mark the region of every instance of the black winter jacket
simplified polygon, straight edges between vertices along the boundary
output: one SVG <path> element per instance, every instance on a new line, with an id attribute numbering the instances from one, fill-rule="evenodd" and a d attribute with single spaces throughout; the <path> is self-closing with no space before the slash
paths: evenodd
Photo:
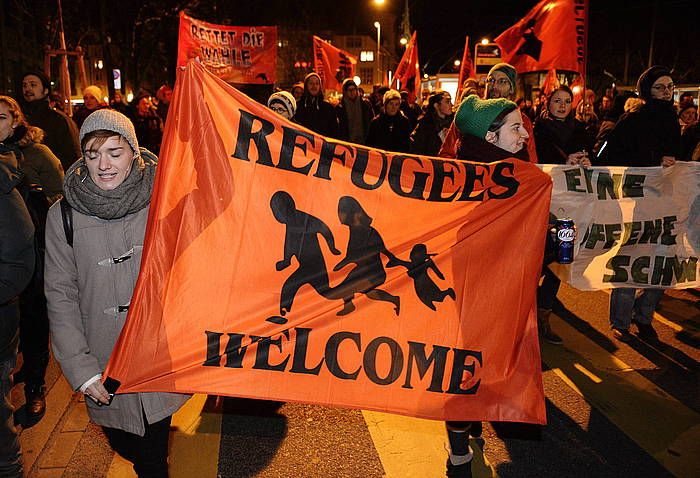
<path id="1" fill-rule="evenodd" d="M 661 165 L 662 156 L 672 156 L 678 159 L 680 146 L 680 127 L 672 102 L 657 100 L 649 100 L 639 111 L 625 113 L 608 136 L 607 145 L 598 153 L 603 165 L 618 166 L 651 167 Z"/>
<path id="2" fill-rule="evenodd" d="M 78 137 L 78 129 L 74 121 L 63 113 L 50 108 L 48 100 L 44 99 L 22 104 L 22 109 L 31 125 L 41 128 L 45 134 L 43 142 L 59 159 L 65 172 L 81 155 Z"/>
<path id="3" fill-rule="evenodd" d="M 410 136 L 411 132 L 409 119 L 399 111 L 395 116 L 389 116 L 383 112 L 374 118 L 370 124 L 367 142 L 367 146 L 395 152 L 401 152 L 408 153 L 410 148 Z"/>
<path id="4" fill-rule="evenodd" d="M 588 152 L 589 159 L 593 160 L 592 141 L 583 123 L 573 118 L 569 118 L 563 122 L 550 118 L 540 118 L 535 122 L 534 133 L 538 160 L 539 164 L 567 164 L 568 155 L 584 150 Z"/>
<path id="5" fill-rule="evenodd" d="M 0 154 L 0 360 L 7 360 L 16 354 L 19 337 L 18 333 L 19 319 L 19 304 L 17 297 L 30 281 L 34 268 L 35 255 L 34 242 L 34 229 L 31 219 L 21 196 L 15 187 L 21 182 L 21 176 L 14 153 L 2 150 Z"/>
<path id="6" fill-rule="evenodd" d="M 297 123 L 323 136 L 334 138 L 338 138 L 338 121 L 333 107 L 326 101 L 319 97 L 313 98 L 309 96 L 305 95 L 300 100 L 297 105 L 296 113 L 294 118 Z"/>

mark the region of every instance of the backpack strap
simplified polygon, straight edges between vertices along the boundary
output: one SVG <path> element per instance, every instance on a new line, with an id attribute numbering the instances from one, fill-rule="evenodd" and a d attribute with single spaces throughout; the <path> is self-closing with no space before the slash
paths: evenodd
<path id="1" fill-rule="evenodd" d="M 73 212 L 72 208 L 65 198 L 64 196 L 60 201 L 61 212 L 62 216 L 62 222 L 67 244 L 71 247 L 73 247 Z"/>

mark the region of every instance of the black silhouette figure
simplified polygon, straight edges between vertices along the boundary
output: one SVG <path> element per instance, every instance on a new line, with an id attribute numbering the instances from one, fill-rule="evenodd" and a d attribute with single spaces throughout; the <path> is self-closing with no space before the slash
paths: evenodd
<path id="1" fill-rule="evenodd" d="M 419 299 L 432 310 L 437 310 L 433 302 L 442 302 L 448 296 L 455 300 L 456 296 L 454 289 L 450 288 L 442 291 L 434 282 L 428 273 L 428 269 L 432 269 L 440 280 L 445 280 L 444 276 L 432 259 L 431 257 L 437 255 L 427 253 L 427 247 L 423 244 L 415 244 L 410 253 L 410 257 L 411 261 L 408 265 L 408 274 L 414 281 L 414 288 Z"/>
<path id="2" fill-rule="evenodd" d="M 390 302 L 394 305 L 395 312 L 398 316 L 400 309 L 400 298 L 385 291 L 377 288 L 386 281 L 386 274 L 381 258 L 382 254 L 389 258 L 387 267 L 395 267 L 404 263 L 387 250 L 380 235 L 371 225 L 372 219 L 363 209 L 359 202 L 351 197 L 345 196 L 340 198 L 338 208 L 339 217 L 341 224 L 348 226 L 350 231 L 346 257 L 335 266 L 334 271 L 338 271 L 347 265 L 352 263 L 357 264 L 340 284 L 334 289 L 331 295 L 344 298 L 344 308 L 336 314 L 340 316 L 346 315 L 356 309 L 352 301 L 355 294 L 364 293 L 369 299 Z"/>
<path id="3" fill-rule="evenodd" d="M 341 251 L 336 249 L 332 233 L 328 226 L 319 219 L 307 213 L 297 210 L 293 199 L 287 192 L 279 191 L 274 193 L 270 201 L 270 206 L 276 220 L 286 225 L 284 248 L 284 258 L 276 263 L 276 270 L 280 271 L 290 266 L 292 257 L 296 257 L 299 264 L 299 268 L 289 276 L 282 287 L 280 303 L 280 314 L 283 316 L 291 310 L 294 299 L 298 291 L 304 284 L 308 284 L 312 287 L 322 296 L 329 299 L 338 299 L 339 297 L 331 293 L 326 266 L 317 235 L 320 234 L 327 242 L 331 252 L 335 255 L 340 255 Z M 283 325 L 288 320 L 284 317 L 274 316 L 265 320 Z"/>
<path id="4" fill-rule="evenodd" d="M 350 78 L 352 71 L 352 65 L 351 61 L 349 57 L 343 53 L 338 54 L 340 55 L 339 67 L 336 71 L 335 78 L 340 84 L 346 78 Z"/>
<path id="5" fill-rule="evenodd" d="M 524 27 L 523 34 L 524 42 L 516 52 L 516 54 L 522 54 L 527 55 L 538 61 L 540 57 L 543 43 L 535 34 L 534 30 L 537 20 L 535 19 L 530 19 Z"/>

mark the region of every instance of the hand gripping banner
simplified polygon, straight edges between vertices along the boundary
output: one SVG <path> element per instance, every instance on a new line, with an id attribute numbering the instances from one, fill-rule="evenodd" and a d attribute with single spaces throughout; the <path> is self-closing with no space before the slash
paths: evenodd
<path id="1" fill-rule="evenodd" d="M 271 112 L 206 71 L 201 65 L 192 62 L 179 74 L 149 214 L 142 266 L 127 321 L 105 374 L 121 382 L 119 393 L 147 391 L 195 392 L 368 409 L 441 420 L 500 420 L 545 423 L 545 412 L 535 315 L 535 292 L 541 270 L 552 180 L 534 165 L 512 159 L 490 164 L 469 163 L 380 151 L 321 137 Z"/>

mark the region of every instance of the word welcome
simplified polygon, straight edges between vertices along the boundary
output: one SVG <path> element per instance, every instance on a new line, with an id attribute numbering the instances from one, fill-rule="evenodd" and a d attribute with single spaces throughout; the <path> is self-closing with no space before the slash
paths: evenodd
<path id="1" fill-rule="evenodd" d="M 402 378 L 402 388 L 413 389 L 417 382 L 430 375 L 429 383 L 425 389 L 430 392 L 460 395 L 476 394 L 482 380 L 477 377 L 483 365 L 482 352 L 409 341 L 402 345 L 390 337 L 381 336 L 373 338 L 363 350 L 363 338 L 359 332 L 340 331 L 330 336 L 325 343 L 324 355 L 314 363 L 308 364 L 307 356 L 313 329 L 297 327 L 292 330 L 286 330 L 275 337 L 206 331 L 206 358 L 202 366 L 242 369 L 249 346 L 256 344 L 252 369 L 295 374 L 320 375 L 323 368 L 339 380 L 357 380 L 362 372 L 375 385 L 388 386 Z M 442 384 L 447 377 L 447 385 Z M 430 354 L 426 349 L 430 346 Z"/>

